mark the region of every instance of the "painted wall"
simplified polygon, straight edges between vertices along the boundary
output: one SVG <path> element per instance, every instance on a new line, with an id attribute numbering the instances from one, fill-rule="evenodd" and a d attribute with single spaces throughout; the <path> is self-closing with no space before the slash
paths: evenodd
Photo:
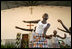
<path id="1" fill-rule="evenodd" d="M 6 10 L 1 10 L 1 39 L 15 39 L 16 38 L 16 34 L 19 32 L 23 34 L 29 33 L 28 34 L 31 32 L 24 31 L 17 29 L 15 29 L 15 26 L 17 26 L 28 29 L 30 27 L 26 25 L 28 25 L 28 24 L 21 21 L 25 20 L 29 21 L 27 20 L 36 20 L 41 19 L 42 21 L 42 16 L 44 13 L 48 13 L 49 15 L 49 19 L 47 20 L 49 24 L 50 22 L 51 25 L 47 32 L 48 35 L 53 33 L 53 30 L 57 30 L 59 35 L 61 36 L 65 36 L 63 35 L 65 32 L 60 31 L 56 28 L 58 27 L 63 29 L 63 28 L 60 23 L 57 22 L 57 19 L 61 19 L 68 28 L 71 27 L 71 7 L 67 7 L 53 6 L 33 6 L 33 11 L 32 15 L 31 12 L 30 8 L 32 7 L 24 7 L 14 8 Z M 36 26 L 36 24 L 32 24 L 35 25 L 31 28 L 35 28 L 33 27 Z M 69 34 L 66 35 L 69 37 Z"/>

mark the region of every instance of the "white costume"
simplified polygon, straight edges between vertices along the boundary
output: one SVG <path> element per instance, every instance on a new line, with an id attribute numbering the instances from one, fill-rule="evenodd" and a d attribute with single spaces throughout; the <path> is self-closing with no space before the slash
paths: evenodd
<path id="1" fill-rule="evenodd" d="M 47 23 L 45 24 L 43 24 L 40 20 L 38 24 L 37 23 L 36 31 L 34 32 L 41 34 L 43 34 L 44 29 L 47 25 Z"/>
<path id="2" fill-rule="evenodd" d="M 55 37 L 53 36 L 51 40 L 52 44 L 52 46 L 55 46 L 55 48 L 59 48 L 60 46 L 58 42 L 58 37 L 57 36 Z"/>

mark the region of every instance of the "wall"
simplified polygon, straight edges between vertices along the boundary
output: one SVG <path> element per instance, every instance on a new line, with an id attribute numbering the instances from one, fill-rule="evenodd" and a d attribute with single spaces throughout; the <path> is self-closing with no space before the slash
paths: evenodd
<path id="1" fill-rule="evenodd" d="M 25 33 L 30 34 L 30 32 L 23 31 L 15 28 L 15 26 L 17 26 L 28 29 L 30 27 L 26 26 L 29 24 L 21 22 L 24 20 L 28 20 L 26 21 L 31 20 L 36 20 L 41 19 L 42 21 L 42 16 L 44 13 L 48 13 L 49 15 L 49 19 L 47 20 L 49 24 L 50 22 L 51 25 L 49 29 L 48 28 L 47 35 L 54 33 L 53 32 L 53 30 L 56 30 L 59 32 L 57 33 L 61 36 L 65 36 L 63 34 L 66 32 L 62 32 L 56 29 L 58 28 L 56 27 L 62 28 L 63 30 L 63 28 L 60 23 L 57 22 L 57 19 L 61 19 L 67 27 L 67 28 L 71 27 L 71 7 L 67 7 L 55 6 L 33 6 L 33 12 L 31 15 L 30 11 L 31 13 L 30 8 L 31 7 L 24 7 L 14 8 L 6 10 L 1 10 L 1 39 L 16 39 L 16 34 L 19 32 L 23 34 L 27 34 Z M 36 24 L 32 24 L 35 25 L 36 27 Z M 68 33 L 67 36 L 69 37 Z M 33 26 L 32 28 L 34 28 Z"/>

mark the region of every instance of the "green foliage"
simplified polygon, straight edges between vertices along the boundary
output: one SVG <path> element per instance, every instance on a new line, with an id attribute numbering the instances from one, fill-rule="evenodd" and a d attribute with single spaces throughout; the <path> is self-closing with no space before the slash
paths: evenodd
<path id="1" fill-rule="evenodd" d="M 60 44 L 60 48 L 72 48 L 70 46 L 66 44 L 65 46 L 61 45 Z"/>
<path id="2" fill-rule="evenodd" d="M 6 44 L 8 45 L 1 45 L 1 48 L 16 48 L 15 45 L 11 44 Z"/>
<path id="3" fill-rule="evenodd" d="M 27 40 L 23 40 L 23 46 L 24 48 L 28 48 L 28 41 Z"/>
<path id="4" fill-rule="evenodd" d="M 60 48 L 72 48 L 67 44 L 65 44 L 63 40 L 61 40 L 59 40 Z M 62 42 L 61 44 L 60 41 Z"/>

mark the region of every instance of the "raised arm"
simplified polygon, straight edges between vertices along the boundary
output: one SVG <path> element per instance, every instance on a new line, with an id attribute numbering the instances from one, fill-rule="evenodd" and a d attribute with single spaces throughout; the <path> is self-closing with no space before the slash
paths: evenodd
<path id="1" fill-rule="evenodd" d="M 16 29 L 19 29 L 25 31 L 33 31 L 33 29 L 26 29 L 15 26 Z"/>
<path id="2" fill-rule="evenodd" d="M 58 22 L 60 22 L 64 29 L 68 32 L 70 32 L 60 19 L 58 19 Z"/>
<path id="3" fill-rule="evenodd" d="M 58 28 L 57 29 L 59 30 L 67 33 L 71 33 L 69 32 L 68 32 L 62 29 Z"/>
<path id="4" fill-rule="evenodd" d="M 29 23 L 37 23 L 41 20 L 36 20 L 32 21 L 24 21 L 22 22 Z"/>
<path id="5" fill-rule="evenodd" d="M 64 37 L 62 37 L 58 35 L 56 36 L 62 39 L 65 39 L 66 38 L 66 34 L 64 34 Z"/>

